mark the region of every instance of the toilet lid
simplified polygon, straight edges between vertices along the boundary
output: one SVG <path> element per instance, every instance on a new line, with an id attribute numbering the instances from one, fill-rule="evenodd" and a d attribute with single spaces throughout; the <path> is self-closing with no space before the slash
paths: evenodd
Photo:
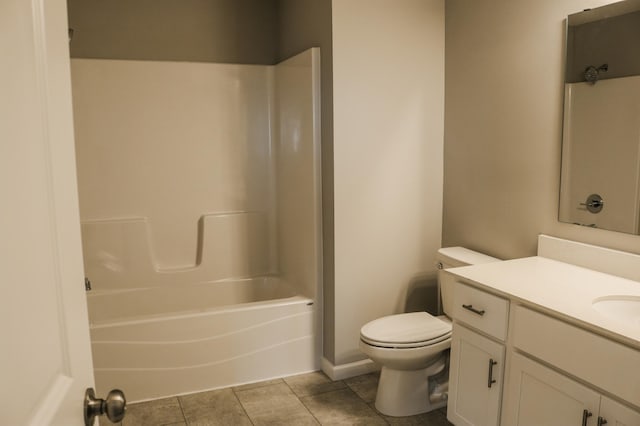
<path id="1" fill-rule="evenodd" d="M 387 316 L 372 321 L 363 326 L 361 330 L 361 337 L 363 341 L 372 345 L 384 347 L 413 347 L 429 345 L 446 339 L 451 335 L 451 324 L 433 316 L 425 312 L 414 312 Z"/>

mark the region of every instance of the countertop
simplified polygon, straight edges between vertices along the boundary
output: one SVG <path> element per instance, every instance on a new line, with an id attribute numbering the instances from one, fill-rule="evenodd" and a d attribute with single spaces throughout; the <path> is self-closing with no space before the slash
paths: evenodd
<path id="1" fill-rule="evenodd" d="M 564 320 L 634 348 L 640 350 L 640 324 L 628 323 L 605 317 L 591 306 L 595 298 L 610 296 L 640 296 L 640 282 L 622 278 L 539 256 L 448 269 L 445 271 L 491 293 L 497 294 Z"/>

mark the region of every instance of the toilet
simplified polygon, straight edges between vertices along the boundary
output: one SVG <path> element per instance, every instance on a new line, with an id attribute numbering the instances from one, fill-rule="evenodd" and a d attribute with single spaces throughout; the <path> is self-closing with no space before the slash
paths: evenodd
<path id="1" fill-rule="evenodd" d="M 394 416 L 409 416 L 427 412 L 447 405 L 449 352 L 452 330 L 451 321 L 446 315 L 434 316 L 426 312 L 413 312 L 387 316 L 373 320 L 361 327 L 359 349 L 375 362 L 382 366 L 375 404 L 376 409 L 385 415 Z M 436 257 L 439 269 L 500 261 L 500 260 L 462 247 L 451 247 L 438 250 Z M 438 279 L 439 292 L 442 296 L 442 304 L 445 315 L 451 311 L 448 292 L 443 290 Z"/>

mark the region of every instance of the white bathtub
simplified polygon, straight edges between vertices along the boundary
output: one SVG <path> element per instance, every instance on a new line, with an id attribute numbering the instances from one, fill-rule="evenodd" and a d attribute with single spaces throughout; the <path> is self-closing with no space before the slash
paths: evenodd
<path id="1" fill-rule="evenodd" d="M 314 333 L 315 308 L 313 300 L 293 293 L 285 283 L 273 277 L 268 277 L 187 285 L 97 292 L 90 292 L 88 297 L 96 384 L 99 394 L 106 394 L 110 389 L 118 388 L 124 391 L 129 401 L 138 401 L 235 385 L 316 370 L 318 348 Z"/>

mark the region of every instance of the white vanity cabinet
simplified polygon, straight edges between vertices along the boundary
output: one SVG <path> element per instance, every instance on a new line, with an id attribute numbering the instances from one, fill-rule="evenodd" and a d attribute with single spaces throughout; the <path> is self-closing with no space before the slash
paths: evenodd
<path id="1" fill-rule="evenodd" d="M 447 415 L 448 419 L 456 425 L 487 425 L 497 426 L 499 420 L 501 391 L 503 382 L 504 360 L 505 346 L 487 338 L 459 324 L 454 324 L 452 338 L 448 404 Z"/>
<path id="2" fill-rule="evenodd" d="M 631 409 L 603 395 L 601 399 L 597 426 L 607 425 L 612 426 L 627 426 L 640 425 L 640 412 Z"/>
<path id="3" fill-rule="evenodd" d="M 601 286 L 608 285 L 606 291 L 612 294 L 631 294 L 640 299 L 640 292 L 634 293 L 636 284 L 557 262 L 539 258 L 531 258 L 443 271 L 441 285 L 445 285 L 451 304 L 448 311 L 453 320 L 447 419 L 455 425 L 499 426 L 640 426 L 640 337 L 635 337 L 635 326 L 624 328 L 603 320 L 592 312 L 591 301 L 602 300 Z M 619 337 L 623 332 L 631 336 L 626 339 Z M 565 282 L 579 284 L 563 286 Z"/>
<path id="4" fill-rule="evenodd" d="M 490 294 L 457 282 L 454 289 L 454 305 L 452 314 L 454 321 L 452 338 L 447 418 L 456 425 L 483 426 L 498 426 L 499 422 L 503 381 L 505 350 L 504 340 L 506 336 L 508 313 L 508 301 Z"/>
<path id="5" fill-rule="evenodd" d="M 515 353 L 511 358 L 509 373 L 509 382 L 506 387 L 505 402 L 504 424 L 518 426 L 550 426 L 554 425 L 565 426 L 595 425 L 595 421 L 590 421 L 598 411 L 600 400 L 600 395 L 594 391 L 522 355 Z"/>
<path id="6" fill-rule="evenodd" d="M 513 346 L 504 401 L 503 424 L 518 426 L 537 425 L 562 426 L 640 425 L 640 413 L 598 392 L 596 388 L 602 389 L 632 404 L 640 404 L 640 386 L 637 369 L 640 364 L 640 353 L 634 349 L 523 306 L 515 305 L 511 319 L 513 328 L 510 342 Z M 593 386 L 584 385 L 568 377 L 569 374 Z M 533 361 L 530 357 L 541 361 Z"/>
<path id="7" fill-rule="evenodd" d="M 505 391 L 505 410 L 502 424 L 518 426 L 601 426 L 605 425 L 618 426 L 640 426 L 640 412 L 635 411 L 577 382 L 518 353 L 512 355 L 509 371 L 510 379 Z"/>

